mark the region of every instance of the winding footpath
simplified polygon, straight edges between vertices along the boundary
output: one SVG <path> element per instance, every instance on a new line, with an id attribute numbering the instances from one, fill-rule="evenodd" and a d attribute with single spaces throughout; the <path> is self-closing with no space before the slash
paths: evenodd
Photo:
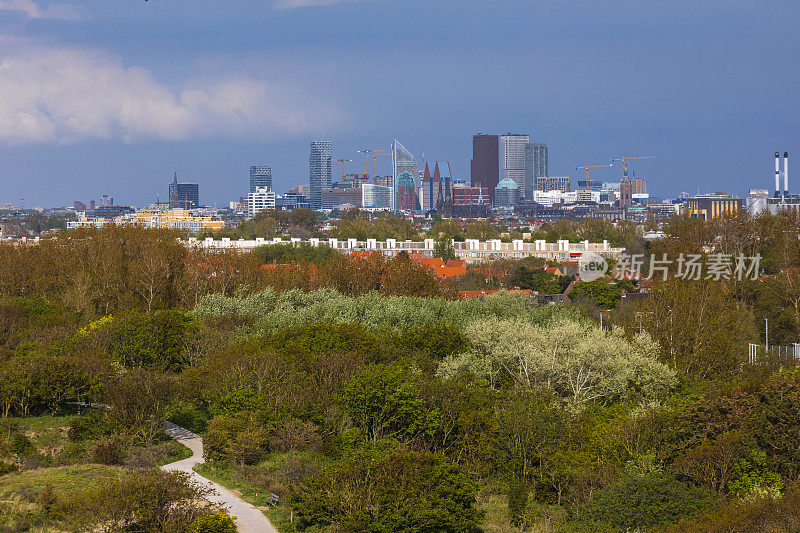
<path id="1" fill-rule="evenodd" d="M 205 478 L 194 472 L 193 467 L 198 464 L 203 462 L 203 447 L 201 437 L 185 429 L 170 422 L 164 421 L 164 427 L 170 437 L 188 447 L 193 453 L 192 457 L 160 467 L 166 471 L 181 471 L 189 474 L 192 481 L 214 491 L 207 498 L 210 502 L 218 504 L 227 509 L 231 516 L 235 516 L 237 528 L 240 533 L 278 533 L 263 513 L 257 508 L 246 502 L 224 487 Z"/>

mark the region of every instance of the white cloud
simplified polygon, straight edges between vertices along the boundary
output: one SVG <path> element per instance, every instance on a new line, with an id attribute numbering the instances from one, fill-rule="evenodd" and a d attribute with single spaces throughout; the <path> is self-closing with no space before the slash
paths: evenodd
<path id="1" fill-rule="evenodd" d="M 87 50 L 40 48 L 0 55 L 0 143 L 67 143 L 90 139 L 113 139 L 131 142 L 153 139 L 170 140 L 189 140 L 209 138 L 223 138 L 265 140 L 317 132 L 342 119 L 342 114 L 334 105 L 306 96 L 299 88 L 267 83 L 248 77 L 229 78 L 190 85 L 177 92 L 156 81 L 148 70 L 139 66 L 124 68 L 117 57 Z"/>
<path id="2" fill-rule="evenodd" d="M 24 13 L 29 18 L 34 19 L 77 20 L 82 20 L 87 18 L 85 10 L 79 6 L 68 4 L 51 3 L 47 8 L 40 8 L 38 4 L 32 0 L 0 0 L 0 11 L 4 10 L 17 11 Z"/>

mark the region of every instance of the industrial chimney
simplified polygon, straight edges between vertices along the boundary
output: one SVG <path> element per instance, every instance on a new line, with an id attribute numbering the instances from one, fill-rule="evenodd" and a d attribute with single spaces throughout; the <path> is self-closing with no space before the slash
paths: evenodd
<path id="1" fill-rule="evenodd" d="M 788 152 L 784 152 L 784 197 L 788 199 L 789 193 L 789 189 L 788 166 Z"/>
<path id="2" fill-rule="evenodd" d="M 775 151 L 775 198 L 780 198 L 780 153 Z"/>

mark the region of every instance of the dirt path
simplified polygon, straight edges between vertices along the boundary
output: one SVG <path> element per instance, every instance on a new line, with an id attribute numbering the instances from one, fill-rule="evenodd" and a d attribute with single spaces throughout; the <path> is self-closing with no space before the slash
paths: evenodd
<path id="1" fill-rule="evenodd" d="M 164 422 L 165 429 L 169 436 L 189 448 L 193 453 L 192 457 L 162 466 L 163 471 L 180 471 L 188 473 L 193 481 L 203 486 L 214 490 L 214 494 L 209 495 L 208 499 L 225 507 L 231 515 L 236 517 L 237 530 L 241 533 L 278 533 L 263 513 L 252 505 L 246 502 L 224 487 L 205 478 L 193 471 L 194 466 L 203 462 L 203 450 L 202 439 L 197 435 L 181 427 L 169 422 Z"/>

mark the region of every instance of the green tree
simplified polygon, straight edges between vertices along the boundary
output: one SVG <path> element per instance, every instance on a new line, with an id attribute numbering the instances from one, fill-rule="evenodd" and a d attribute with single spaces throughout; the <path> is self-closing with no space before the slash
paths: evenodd
<path id="1" fill-rule="evenodd" d="M 442 456 L 430 453 L 399 450 L 385 457 L 372 455 L 360 456 L 339 467 L 322 471 L 299 485 L 289 496 L 288 500 L 294 511 L 298 529 L 303 530 L 313 526 L 330 527 L 337 530 L 356 531 L 420 533 L 430 531 L 449 532 L 453 533 L 467 531 L 476 526 L 482 515 L 475 507 L 476 493 L 475 484 L 452 463 Z"/>
<path id="2" fill-rule="evenodd" d="M 382 364 L 372 364 L 361 367 L 345 385 L 342 400 L 355 425 L 363 430 L 374 441 L 384 437 L 393 437 L 401 439 L 409 439 L 421 434 L 430 434 L 435 431 L 439 416 L 437 411 L 425 405 L 412 377 L 401 367 Z"/>

